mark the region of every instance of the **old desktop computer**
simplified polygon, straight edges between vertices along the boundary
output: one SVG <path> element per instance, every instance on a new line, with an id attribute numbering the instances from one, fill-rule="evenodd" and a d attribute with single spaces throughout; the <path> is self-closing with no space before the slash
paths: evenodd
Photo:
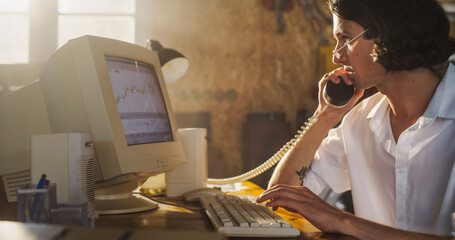
<path id="1" fill-rule="evenodd" d="M 185 154 L 178 135 L 178 131 L 162 74 L 159 60 L 155 52 L 136 45 L 115 40 L 92 36 L 84 36 L 70 41 L 55 52 L 45 66 L 39 80 L 14 94 L 19 96 L 9 96 L 9 104 L 3 104 L 2 108 L 14 108 L 18 99 L 30 97 L 32 92 L 35 98 L 14 111 L 25 112 L 29 119 L 16 121 L 20 114 L 11 115 L 12 110 L 0 112 L 0 118 L 8 119 L 9 123 L 15 122 L 22 123 L 14 126 L 21 135 L 20 139 L 5 139 L 9 136 L 2 136 L 1 147 L 0 169 L 9 169 L 9 172 L 1 170 L 0 175 L 30 170 L 29 147 L 31 135 L 51 133 L 92 133 L 95 148 L 96 210 L 102 214 L 126 213 L 154 208 L 152 201 L 131 195 L 131 191 L 135 189 L 151 175 L 171 170 L 185 161 Z M 20 146 L 20 150 L 12 152 L 8 149 L 9 145 Z M 40 123 L 34 128 L 24 129 L 28 123 Z M 35 102 L 39 108 L 33 107 L 30 102 Z M 1 130 L 9 126 L 0 126 Z M 13 136 L 15 129 L 10 129 Z M 49 171 L 56 170 L 49 166 Z"/>

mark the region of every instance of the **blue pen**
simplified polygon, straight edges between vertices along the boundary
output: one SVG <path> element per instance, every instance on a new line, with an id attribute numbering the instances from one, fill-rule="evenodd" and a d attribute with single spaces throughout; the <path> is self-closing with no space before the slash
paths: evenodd
<path id="1" fill-rule="evenodd" d="M 45 200 L 46 196 L 45 194 L 39 194 L 41 195 L 39 201 L 38 208 L 36 214 L 35 219 L 33 219 L 33 221 L 37 222 L 41 219 L 40 218 L 42 212 L 45 216 L 45 219 L 48 219 L 48 215 L 43 211 L 44 205 Z M 50 183 L 51 182 L 47 179 L 46 178 L 43 188 L 48 188 Z"/>
<path id="2" fill-rule="evenodd" d="M 34 197 L 33 203 L 32 204 L 32 208 L 30 212 L 30 219 L 34 220 L 34 216 L 37 208 L 39 204 L 40 196 L 40 194 L 36 193 Z M 42 175 L 37 185 L 36 189 L 42 189 L 44 185 L 46 178 L 46 174 L 42 174 Z"/>

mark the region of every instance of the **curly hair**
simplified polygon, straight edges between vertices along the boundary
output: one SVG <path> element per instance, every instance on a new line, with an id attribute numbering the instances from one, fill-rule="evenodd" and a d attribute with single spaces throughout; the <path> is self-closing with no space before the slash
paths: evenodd
<path id="1" fill-rule="evenodd" d="M 353 21 L 359 24 L 365 29 L 369 29 L 365 34 L 365 39 L 375 39 L 374 47 L 372 53 L 373 60 L 379 63 L 388 71 L 395 71 L 412 70 L 421 67 L 432 69 L 435 66 L 446 62 L 451 54 L 455 52 L 455 40 L 449 37 L 450 24 L 443 8 L 434 0 L 328 0 L 328 4 L 331 12 L 343 19 Z"/>

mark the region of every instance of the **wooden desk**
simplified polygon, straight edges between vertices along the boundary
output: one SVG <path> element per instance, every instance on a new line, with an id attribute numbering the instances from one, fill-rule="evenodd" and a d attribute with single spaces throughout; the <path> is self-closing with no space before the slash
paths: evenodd
<path id="1" fill-rule="evenodd" d="M 139 228 L 170 229 L 195 230 L 209 231 L 212 227 L 208 219 L 202 210 L 190 210 L 180 207 L 176 207 L 163 204 L 159 204 L 159 207 L 153 210 L 136 213 L 113 215 L 100 215 L 95 221 L 95 227 L 116 227 Z M 187 206 L 202 207 L 199 203 L 187 203 L 182 199 L 169 199 L 165 197 L 153 197 L 160 201 L 172 203 Z"/>
<path id="2" fill-rule="evenodd" d="M 184 208 L 160 204 L 158 208 L 154 210 L 139 213 L 119 215 L 101 215 L 95 222 L 95 227 L 119 227 L 140 228 L 151 229 L 149 228 L 164 229 L 176 229 L 189 230 L 214 231 L 208 218 L 202 210 L 188 210 Z M 352 239 L 345 236 L 333 235 L 324 235 L 316 228 L 304 218 L 297 214 L 286 211 L 280 208 L 277 213 L 302 232 L 300 236 L 294 239 L 303 239 L 307 240 L 318 239 Z M 227 193 L 229 194 L 258 196 L 265 190 L 250 182 L 244 182 L 241 184 L 247 188 L 237 192 Z M 173 203 L 186 206 L 202 206 L 198 203 L 187 203 L 181 198 L 176 198 L 172 199 L 164 197 L 158 197 L 157 200 Z M 232 237 L 228 239 L 253 239 L 247 238 Z"/>
<path id="3" fill-rule="evenodd" d="M 187 231 L 210 232 L 215 232 L 208 218 L 205 214 L 203 210 L 188 210 L 184 208 L 161 204 L 160 203 L 158 208 L 153 210 L 131 214 L 109 215 L 101 215 L 95 222 L 95 229 L 124 229 L 147 230 L 178 230 Z M 317 239 L 323 240 L 336 239 L 348 240 L 353 238 L 347 236 L 333 235 L 323 235 L 320 231 L 299 215 L 280 209 L 276 212 L 291 223 L 291 224 L 302 232 L 300 236 L 294 239 L 310 240 Z M 264 190 L 251 182 L 243 182 L 242 185 L 248 187 L 244 190 L 230 193 L 240 195 L 245 194 L 259 196 Z M 166 202 L 175 203 L 180 205 L 200 207 L 200 203 L 187 203 L 181 198 L 176 198 L 156 197 L 156 199 Z M 16 220 L 9 216 L 0 216 L 0 220 Z M 255 239 L 253 238 L 228 238 L 231 239 Z"/>

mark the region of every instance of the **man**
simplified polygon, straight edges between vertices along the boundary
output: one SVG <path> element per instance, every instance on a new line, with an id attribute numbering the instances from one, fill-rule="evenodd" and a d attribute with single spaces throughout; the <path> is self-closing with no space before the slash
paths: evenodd
<path id="1" fill-rule="evenodd" d="M 354 95 L 346 107 L 340 108 L 330 107 L 319 116 L 319 120 L 280 162 L 271 179 L 268 190 L 258 198 L 258 202 L 270 201 L 265 204 L 274 208 L 282 207 L 299 213 L 324 232 L 335 232 L 354 236 L 363 239 L 408 239 L 431 238 L 424 234 L 451 235 L 450 216 L 455 210 L 455 66 L 446 62 L 455 49 L 453 41 L 449 39 L 449 23 L 441 6 L 434 0 L 329 0 L 329 6 L 333 16 L 334 32 L 337 43 L 333 61 L 343 67 L 324 75 L 319 84 L 320 92 L 319 107 L 315 114 L 320 113 L 326 104 L 322 99 L 322 88 L 328 80 L 338 84 L 341 78 L 346 84 L 355 86 Z M 352 190 L 353 199 L 356 216 L 335 209 L 315 196 L 327 185 L 337 192 Z M 364 89 L 375 87 L 380 92 L 354 106 L 363 94 Z M 312 166 L 301 184 L 306 164 L 313 160 Z M 337 129 L 330 129 L 343 118 L 342 123 Z"/>

